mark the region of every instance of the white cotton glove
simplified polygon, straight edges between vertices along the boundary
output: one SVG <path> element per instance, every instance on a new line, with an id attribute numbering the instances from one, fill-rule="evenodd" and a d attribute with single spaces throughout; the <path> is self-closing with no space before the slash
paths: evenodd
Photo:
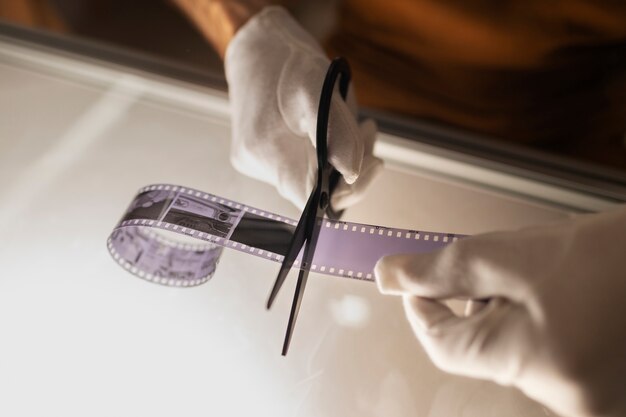
<path id="1" fill-rule="evenodd" d="M 501 384 L 517 386 L 529 396 L 566 416 L 626 416 L 626 208 L 617 211 L 583 216 L 551 225 L 512 232 L 494 233 L 460 240 L 437 252 L 423 255 L 395 255 L 380 259 L 375 270 L 379 288 L 384 294 L 403 295 L 405 311 L 414 332 L 433 362 L 445 371 L 468 376 L 493 380 Z M 490 301 L 475 313 L 460 318 L 442 301 L 452 298 Z"/>
<path id="2" fill-rule="evenodd" d="M 243 173 L 276 186 L 280 194 L 302 209 L 316 182 L 317 162 L 315 149 L 317 113 L 322 86 L 330 62 L 319 45 L 282 7 L 265 7 L 239 30 L 226 50 L 225 66 L 231 104 L 233 129 L 231 160 L 236 169 Z M 334 209 L 340 210 L 356 202 L 381 166 L 381 161 L 372 155 L 377 126 L 370 119 L 358 125 L 356 118 L 356 103 L 350 92 L 346 103 L 336 90 L 331 105 L 328 130 L 329 162 L 343 175 L 330 201 Z"/>

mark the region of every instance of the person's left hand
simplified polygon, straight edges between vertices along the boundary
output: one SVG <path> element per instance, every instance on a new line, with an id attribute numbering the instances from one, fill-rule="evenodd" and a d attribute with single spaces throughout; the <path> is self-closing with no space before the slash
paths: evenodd
<path id="1" fill-rule="evenodd" d="M 531 397 L 567 416 L 626 416 L 626 209 L 617 210 L 514 232 L 501 232 L 461 239 L 434 253 L 398 255 L 381 258 L 375 269 L 378 286 L 383 293 L 402 296 L 407 317 L 415 334 L 432 360 L 439 368 L 452 373 L 492 380 L 505 385 L 514 385 Z M 445 303 L 445 299 L 468 298 L 481 307 L 466 317 L 458 317 Z"/>

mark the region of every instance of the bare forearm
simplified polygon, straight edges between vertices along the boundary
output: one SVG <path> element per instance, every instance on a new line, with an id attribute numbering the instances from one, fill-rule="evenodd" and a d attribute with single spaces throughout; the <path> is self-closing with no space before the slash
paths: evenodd
<path id="1" fill-rule="evenodd" d="M 204 36 L 213 46 L 223 59 L 228 44 L 240 27 L 265 6 L 272 4 L 278 4 L 285 5 L 292 2 L 289 0 L 172 0 L 194 24 L 201 31 Z"/>

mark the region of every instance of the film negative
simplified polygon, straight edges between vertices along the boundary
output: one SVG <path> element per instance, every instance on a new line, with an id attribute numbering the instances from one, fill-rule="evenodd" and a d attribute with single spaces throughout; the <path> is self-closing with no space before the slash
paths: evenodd
<path id="1" fill-rule="evenodd" d="M 122 267 L 138 277 L 163 285 L 188 287 L 201 284 L 209 280 L 214 273 L 223 249 L 228 248 L 280 263 L 288 248 L 298 221 L 194 189 L 169 184 L 157 184 L 145 187 L 139 191 L 108 239 L 107 246 L 112 256 Z M 421 253 L 433 251 L 459 239 L 462 235 L 395 228 L 324 219 L 311 265 L 302 265 L 300 254 L 293 266 L 324 274 L 369 281 L 373 281 L 373 267 L 382 256 L 400 253 Z M 195 243 L 175 239 L 176 234 L 193 238 Z"/>

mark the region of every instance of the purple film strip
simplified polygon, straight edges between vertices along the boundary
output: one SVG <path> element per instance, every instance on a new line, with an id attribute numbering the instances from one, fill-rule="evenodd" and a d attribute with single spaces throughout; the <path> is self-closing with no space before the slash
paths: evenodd
<path id="1" fill-rule="evenodd" d="M 297 222 L 291 219 L 197 190 L 173 185 L 157 184 L 141 189 L 108 239 L 107 246 L 114 259 L 132 274 L 156 283 L 172 286 L 194 286 L 206 282 L 214 274 L 223 246 L 277 262 L 282 262 Z M 392 228 L 324 219 L 310 270 L 324 274 L 373 281 L 373 269 L 378 259 L 388 254 L 430 252 L 457 240 L 462 235 Z M 158 230 L 162 230 L 199 239 L 200 244 L 181 243 L 165 237 Z M 293 266 L 301 266 L 298 258 Z"/>

